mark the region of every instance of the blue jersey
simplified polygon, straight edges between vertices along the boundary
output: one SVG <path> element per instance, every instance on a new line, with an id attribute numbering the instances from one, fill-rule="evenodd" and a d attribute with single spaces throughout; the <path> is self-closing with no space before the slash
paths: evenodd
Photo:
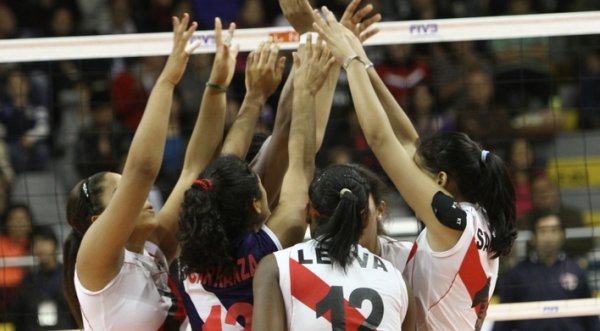
<path id="1" fill-rule="evenodd" d="M 281 244 L 273 232 L 264 225 L 258 232 L 245 234 L 233 242 L 236 251 L 235 256 L 235 265 L 233 275 L 225 276 L 215 273 L 200 274 L 192 273 L 185 278 L 184 283 L 186 308 L 192 330 L 250 330 L 251 324 L 253 298 L 252 287 L 253 278 L 258 262 L 265 256 L 281 249 Z"/>

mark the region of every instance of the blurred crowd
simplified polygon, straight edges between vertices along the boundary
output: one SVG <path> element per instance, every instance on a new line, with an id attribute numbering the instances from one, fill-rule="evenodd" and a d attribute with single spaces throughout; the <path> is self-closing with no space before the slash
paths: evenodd
<path id="1" fill-rule="evenodd" d="M 567 131 L 600 129 L 600 38 L 596 36 L 562 36 L 558 37 L 445 43 L 387 45 L 368 49 L 377 71 L 409 116 L 422 136 L 441 131 L 464 131 L 488 149 L 504 157 L 511 166 L 517 197 L 517 211 L 520 229 L 535 230 L 536 219 L 549 211 L 557 213 L 564 228 L 585 226 L 581 211 L 561 203 L 558 186 L 546 173 L 546 149 L 556 134 Z M 0 214 L 1 218 L 0 256 L 55 255 L 61 249 L 52 230 L 36 226 L 29 207 L 11 199 L 11 185 L 23 174 L 49 171 L 56 175 L 61 192 L 73 186 L 76 180 L 102 170 L 119 171 L 153 85 L 165 61 L 163 57 L 131 58 L 0 64 Z M 171 16 L 192 12 L 201 29 L 212 29 L 215 15 L 244 29 L 287 24 L 275 0 L 40 0 L 0 1 L 0 39 L 50 37 L 171 31 Z M 585 11 L 600 9 L 600 3 L 592 1 L 506 0 L 370 0 L 386 21 Z M 213 55 L 194 55 L 175 94 L 164 159 L 156 190 L 163 196 L 168 195 L 180 171 L 188 137 L 197 113 L 202 92 L 196 88 L 208 80 Z M 0 317 L 26 323 L 7 313 L 14 306 L 22 312 L 38 313 L 41 308 L 65 311 L 59 293 L 60 276 L 53 272 L 61 263 L 38 258 L 40 267 L 33 270 L 21 267 L 4 268 L 1 277 Z M 381 173 L 375 158 L 369 149 L 358 124 L 343 71 L 334 98 L 332 114 L 318 161 L 318 166 L 355 162 Z M 231 123 L 244 97 L 244 56 L 240 56 L 237 73 L 228 93 L 228 116 Z M 586 267 L 585 258 L 595 245 L 592 237 L 581 240 L 565 240 L 564 251 Z M 261 111 L 259 131 L 267 134 L 272 128 L 278 101 L 275 96 Z M 313 6 L 326 5 L 340 15 L 348 0 L 311 1 Z M 71 321 L 57 315 L 50 325 L 72 326 Z M 508 261 L 506 269 L 511 268 L 517 261 Z M 45 291 L 33 291 L 32 286 L 42 287 Z M 36 299 L 31 293 L 47 295 Z M 38 302 L 49 302 L 53 305 L 41 306 Z M 44 328 L 38 324 L 31 329 Z"/>

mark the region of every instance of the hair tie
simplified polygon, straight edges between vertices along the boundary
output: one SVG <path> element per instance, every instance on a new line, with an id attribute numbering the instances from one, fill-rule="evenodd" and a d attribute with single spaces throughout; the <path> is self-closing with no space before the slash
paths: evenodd
<path id="1" fill-rule="evenodd" d="M 481 152 L 481 161 L 484 162 L 485 162 L 490 152 L 487 150 L 483 149 Z"/>
<path id="2" fill-rule="evenodd" d="M 212 187 L 213 184 L 211 179 L 207 179 L 205 178 L 203 179 L 198 179 L 194 180 L 193 185 L 193 186 L 197 186 L 201 187 L 204 191 L 209 191 Z"/>
<path id="3" fill-rule="evenodd" d="M 85 197 L 85 198 L 90 199 L 90 196 L 88 186 L 88 179 L 86 178 L 83 183 L 82 186 L 82 191 Z"/>
<path id="4" fill-rule="evenodd" d="M 340 197 L 340 198 L 344 198 L 343 197 L 345 193 L 349 193 L 352 194 L 352 191 L 350 189 L 346 188 L 342 188 L 339 193 Z"/>

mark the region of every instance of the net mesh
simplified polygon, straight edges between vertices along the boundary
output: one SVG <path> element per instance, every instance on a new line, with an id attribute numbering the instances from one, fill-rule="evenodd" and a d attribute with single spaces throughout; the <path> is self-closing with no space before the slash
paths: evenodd
<path id="1" fill-rule="evenodd" d="M 600 251 L 596 249 L 600 216 L 600 70 L 600 12 L 569 13 L 380 23 L 381 32 L 369 41 L 368 53 L 377 70 L 422 135 L 451 130 L 465 131 L 494 153 L 501 155 L 511 166 L 515 182 L 520 232 L 512 255 L 502 261 L 502 274 L 531 253 L 530 217 L 535 207 L 559 208 L 566 231 L 565 251 L 582 267 L 592 294 L 600 291 Z M 70 231 L 64 210 L 68 193 L 78 180 L 101 170 L 119 171 L 150 90 L 170 49 L 170 32 L 123 35 L 0 40 L 1 116 L 2 139 L 0 147 L 2 205 L 5 211 L 27 207 L 31 212 L 34 226 L 50 226 L 60 243 Z M 54 311 L 67 311 L 67 306 L 18 306 L 39 284 L 36 279 L 22 277 L 31 270 L 41 270 L 42 256 L 33 257 L 31 241 L 21 249 L 6 238 L 14 228 L 27 229 L 11 211 L 3 217 L 1 292 L 0 330 L 13 328 L 15 318 L 37 319 L 40 325 L 58 325 Z M 194 37 L 204 43 L 192 60 L 176 94 L 176 111 L 170 122 L 170 136 L 161 173 L 151 198 L 159 205 L 162 197 L 166 197 L 178 175 L 185 143 L 198 110 L 201 92 L 210 72 L 214 39 L 212 31 L 198 31 Z M 334 99 L 333 110 L 323 146 L 318 156 L 319 166 L 348 161 L 360 163 L 382 174 L 361 133 L 354 115 L 346 79 L 342 73 Z M 531 303 L 527 306 L 491 305 L 488 320 L 504 320 L 600 314 L 600 304 L 596 299 Z M 233 42 L 240 44 L 243 51 L 248 51 L 270 36 L 289 52 L 297 47 L 298 35 L 287 27 L 239 29 Z M 387 199 L 390 209 L 385 229 L 394 237 L 413 238 L 421 228 L 399 196 L 392 192 Z M 238 71 L 228 95 L 230 119 L 239 108 L 244 92 L 243 64 L 245 55 L 240 55 Z M 277 102 L 277 93 L 262 110 L 258 130 L 267 132 L 272 128 Z M 572 285 L 572 279 L 561 276 L 561 286 L 565 289 Z M 544 286 L 544 280 L 532 280 L 530 286 Z M 60 259 L 60 245 L 52 252 Z M 55 280 L 48 275 L 44 282 Z"/>

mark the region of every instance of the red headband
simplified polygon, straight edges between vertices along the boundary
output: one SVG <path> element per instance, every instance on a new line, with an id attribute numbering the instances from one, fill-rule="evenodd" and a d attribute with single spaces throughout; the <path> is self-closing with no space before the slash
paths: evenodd
<path id="1" fill-rule="evenodd" d="M 211 189 L 213 184 L 211 179 L 197 179 L 195 181 L 194 179 L 193 185 L 196 185 L 200 187 L 204 190 L 207 191 Z"/>

